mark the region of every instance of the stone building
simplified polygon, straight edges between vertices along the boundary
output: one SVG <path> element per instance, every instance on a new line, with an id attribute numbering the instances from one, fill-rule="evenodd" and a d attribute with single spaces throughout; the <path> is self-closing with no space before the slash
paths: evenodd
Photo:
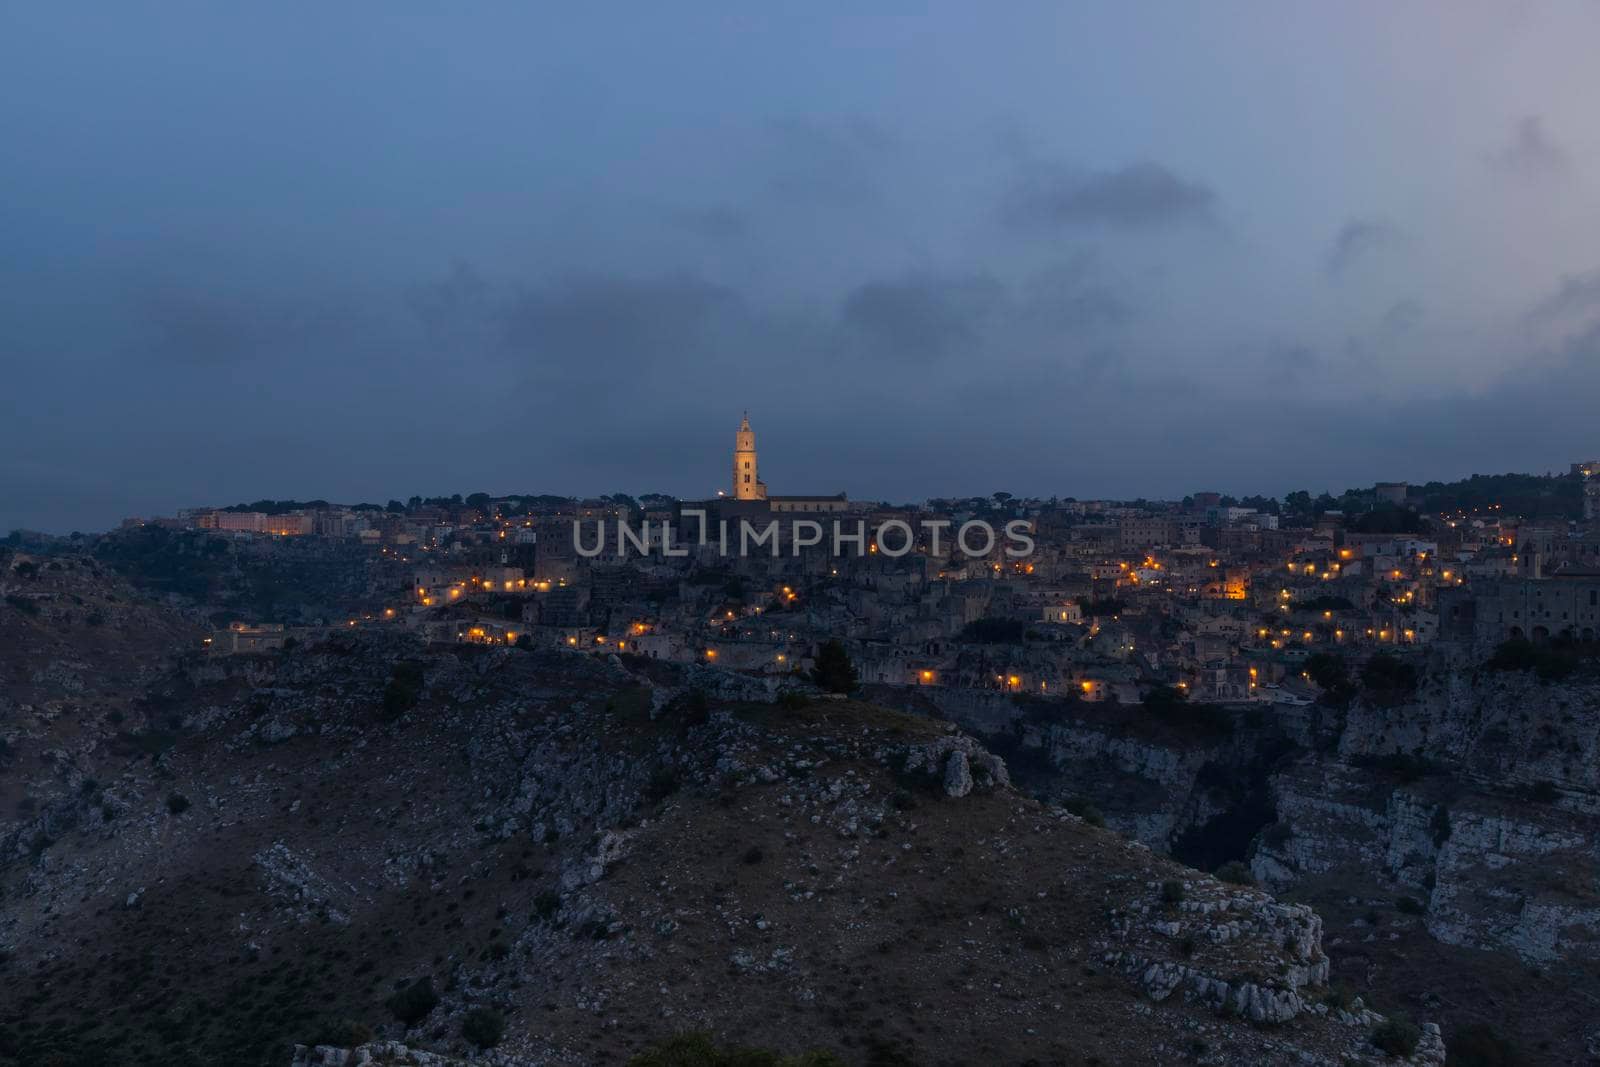
<path id="1" fill-rule="evenodd" d="M 1540 644 L 1559 639 L 1593 642 L 1600 631 L 1600 571 L 1568 571 L 1550 579 L 1485 579 L 1466 587 L 1443 589 L 1438 594 L 1441 638 L 1492 646 L 1508 639 L 1524 639 Z"/>

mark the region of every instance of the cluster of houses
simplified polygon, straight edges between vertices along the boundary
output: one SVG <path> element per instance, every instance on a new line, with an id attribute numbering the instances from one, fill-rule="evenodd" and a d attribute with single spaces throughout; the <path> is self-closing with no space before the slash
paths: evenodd
<path id="1" fill-rule="evenodd" d="M 706 502 L 500 498 L 375 513 L 331 507 L 290 516 L 235 511 L 190 513 L 179 521 L 226 536 L 355 538 L 383 553 L 411 553 L 410 584 L 388 591 L 385 606 L 329 625 L 405 627 L 436 641 L 545 647 L 703 663 L 783 681 L 808 671 L 822 641 L 841 640 L 865 684 L 982 689 L 1137 703 L 1155 686 L 1177 688 L 1197 701 L 1305 703 L 1319 695 L 1306 662 L 1319 653 L 1336 653 L 1354 666 L 1376 653 L 1413 657 L 1440 640 L 1486 647 L 1508 639 L 1593 641 L 1600 624 L 1600 528 L 1588 522 L 1528 522 L 1489 508 L 1478 514 L 1415 516 L 1406 533 L 1380 533 L 1335 511 L 1289 515 L 1204 492 L 1174 503 L 982 498 L 897 507 L 849 501 L 845 496 L 768 497 L 755 468 L 754 438 L 746 421 L 739 431 L 732 492 Z M 708 530 L 755 517 L 782 526 L 768 550 L 737 552 Z M 270 627 L 240 626 L 212 635 L 213 652 L 255 651 L 281 645 L 287 635 Z M 975 555 L 947 532 L 972 522 L 1025 529 L 1028 551 L 998 539 Z M 822 519 L 869 531 L 861 540 L 808 537 L 802 525 Z M 1404 483 L 1382 483 L 1371 490 L 1374 503 L 1400 514 L 1410 503 Z M 609 522 L 649 532 L 597 541 L 595 532 Z M 869 533 L 897 528 L 893 551 Z"/>

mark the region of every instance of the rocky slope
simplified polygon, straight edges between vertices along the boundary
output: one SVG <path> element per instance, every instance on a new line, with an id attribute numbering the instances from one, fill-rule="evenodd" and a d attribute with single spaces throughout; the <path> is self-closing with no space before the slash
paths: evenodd
<path id="1" fill-rule="evenodd" d="M 1381 1002 L 1444 1018 L 1450 1027 L 1491 1026 L 1516 1044 L 1520 1063 L 1600 1062 L 1600 1028 L 1581 1023 L 1600 990 L 1593 964 L 1600 949 L 1600 683 L 1578 679 L 1545 683 L 1531 672 L 1496 672 L 1441 656 L 1417 692 L 1401 699 L 1363 695 L 1346 708 L 1320 707 L 1154 719 L 1142 709 L 953 695 L 939 712 L 983 733 L 1031 793 L 1094 805 L 1110 825 L 1151 846 L 1209 869 L 1226 860 L 1246 861 L 1258 881 L 1290 899 L 1312 902 L 1330 923 L 1329 951 L 1334 978 L 1377 993 Z"/>
<path id="2" fill-rule="evenodd" d="M 1368 1039 L 1384 1021 L 1328 982 L 1328 957 L 1317 913 L 1186 869 L 1142 846 L 1013 790 L 1004 763 L 947 725 L 863 704 L 820 700 L 787 708 L 747 701 L 736 676 L 574 654 L 426 647 L 375 632 L 263 657 L 131 656 L 122 722 L 85 710 L 66 756 L 7 769 L 6 780 L 32 800 L 0 818 L 0 934 L 7 997 L 0 1004 L 0 1064 L 429 1062 L 420 1055 L 506 1064 L 616 1064 L 654 1040 L 687 1029 L 784 1050 L 830 1048 L 848 1063 L 1340 1064 L 1387 1061 Z M 36 698 L 5 704 L 5 736 L 45 737 L 53 728 Z M 44 677 L 65 650 L 41 645 L 24 655 L 6 648 L 7 679 Z M 1424 1027 L 1414 1063 L 1443 1062 L 1438 1032 Z M 184 623 L 160 613 L 172 642 L 184 644 Z M 473 1042 L 503 1030 L 489 1054 Z"/>

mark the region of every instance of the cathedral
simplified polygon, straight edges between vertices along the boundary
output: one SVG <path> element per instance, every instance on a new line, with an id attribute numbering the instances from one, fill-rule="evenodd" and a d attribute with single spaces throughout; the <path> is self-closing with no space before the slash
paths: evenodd
<path id="1" fill-rule="evenodd" d="M 755 436 L 746 413 L 737 432 L 734 455 L 732 496 L 738 500 L 765 500 L 767 496 L 766 485 L 759 480 Z"/>
<path id="2" fill-rule="evenodd" d="M 723 498 L 755 505 L 751 510 L 785 513 L 805 512 L 810 513 L 842 512 L 849 509 L 849 501 L 844 493 L 828 496 L 769 496 L 765 482 L 760 480 L 755 435 L 746 412 L 736 433 L 733 461 L 733 478 L 732 491 Z"/>

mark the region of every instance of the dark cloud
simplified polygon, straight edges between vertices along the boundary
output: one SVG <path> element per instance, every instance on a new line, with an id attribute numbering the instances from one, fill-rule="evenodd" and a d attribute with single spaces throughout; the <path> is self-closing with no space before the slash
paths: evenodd
<path id="1" fill-rule="evenodd" d="M 533 358 L 536 373 L 578 378 L 599 375 L 614 382 L 638 371 L 673 369 L 686 359 L 700 359 L 716 329 L 718 317 L 736 313 L 741 303 L 734 291 L 689 275 L 672 275 L 654 278 L 591 277 L 524 292 L 510 306 L 504 318 L 503 341 L 512 352 Z"/>
<path id="2" fill-rule="evenodd" d="M 310 353 L 358 329 L 360 314 L 352 301 L 337 297 L 285 297 L 255 293 L 233 293 L 175 286 L 165 287 L 142 298 L 140 312 L 144 325 L 143 351 L 155 360 L 195 366 L 225 366 L 264 356 L 280 360 Z"/>
<path id="3" fill-rule="evenodd" d="M 1135 317 L 1131 303 L 1102 277 L 1097 264 L 1085 255 L 1074 260 L 1045 268 L 1027 279 L 1021 287 L 1019 316 L 1023 321 L 1048 331 L 1080 333 L 1123 324 Z"/>
<path id="4" fill-rule="evenodd" d="M 1373 254 L 1396 245 L 1401 239 L 1401 232 L 1392 223 L 1379 219 L 1352 219 L 1343 226 L 1335 237 L 1325 264 L 1328 275 L 1337 278 L 1342 276 L 1352 267 L 1371 258 Z"/>
<path id="5" fill-rule="evenodd" d="M 1017 229 L 1056 228 L 1085 225 L 1097 225 L 1121 229 L 1146 229 L 1207 220 L 1211 217 L 1216 199 L 1214 192 L 1203 184 L 1181 177 L 1162 164 L 1142 161 L 1111 172 L 1085 173 L 1043 164 L 1032 164 L 1007 193 L 1000 208 L 1003 222 Z"/>
<path id="6" fill-rule="evenodd" d="M 1511 367 L 1483 388 L 1443 390 L 1437 395 L 1352 406 L 1329 414 L 1343 417 L 1336 433 L 1341 441 L 1374 441 L 1402 467 L 1399 475 L 1413 480 L 1440 476 L 1441 466 L 1464 475 L 1528 469 L 1535 457 L 1572 457 L 1583 453 L 1594 411 L 1600 404 L 1600 382 L 1592 370 L 1600 361 L 1600 322 Z M 1448 442 L 1449 457 L 1440 454 L 1439 442 Z"/>
<path id="7" fill-rule="evenodd" d="M 1319 370 L 1321 366 L 1321 360 L 1316 350 L 1308 345 L 1297 343 L 1277 343 L 1270 346 L 1263 360 L 1264 372 L 1268 381 L 1278 385 L 1289 385 L 1298 384 Z"/>
<path id="8" fill-rule="evenodd" d="M 491 286 L 471 264 L 457 260 L 448 276 L 436 282 L 413 287 L 406 295 L 405 302 L 421 323 L 430 340 L 437 342 L 447 342 L 477 335 L 490 314 Z"/>
<path id="9" fill-rule="evenodd" d="M 1600 268 L 1583 274 L 1565 276 L 1557 291 L 1537 303 L 1525 314 L 1524 321 L 1531 325 L 1540 325 L 1570 320 L 1575 317 L 1581 317 L 1591 312 L 1600 312 Z"/>
<path id="10" fill-rule="evenodd" d="M 690 4 L 629 21 L 575 10 L 557 27 L 527 4 L 477 19 L 384 17 L 333 4 L 302 17 L 241 16 L 225 5 L 109 6 L 91 21 L 42 3 L 0 33 L 0 68 L 19 89 L 0 95 L 0 130 L 12 144 L 0 206 L 0 356 L 15 402 L 0 423 L 0 530 L 191 505 L 272 496 L 366 499 L 476 488 L 708 492 L 724 478 L 728 434 L 749 405 L 780 485 L 900 497 L 1000 489 L 1071 494 L 1158 494 L 1228 480 L 1244 491 L 1458 472 L 1477 435 L 1449 425 L 1459 415 L 1506 429 L 1505 467 L 1542 461 L 1517 421 L 1577 455 L 1593 421 L 1572 400 L 1510 385 L 1505 407 L 1440 396 L 1503 365 L 1538 383 L 1560 346 L 1600 316 L 1578 223 L 1595 212 L 1595 189 L 1551 181 L 1550 211 L 1489 181 L 1490 163 L 1516 173 L 1586 172 L 1589 147 L 1558 113 L 1488 128 L 1465 163 L 1449 123 L 1418 128 L 1415 62 L 1376 67 L 1344 34 L 1325 34 L 1327 71 L 1371 73 L 1343 94 L 1255 93 L 1242 122 L 1235 89 L 1280 77 L 1270 24 L 1242 14 L 1200 55 L 1189 44 L 1214 13 L 1157 40 L 1126 5 L 1097 5 L 1070 34 L 1049 11 L 1016 23 L 952 12 L 915 22 L 828 11 L 751 26 Z M 1502 71 L 1533 98 L 1595 81 L 1579 55 L 1593 17 Z M 1447 81 L 1427 90 L 1472 97 L 1482 77 L 1466 32 L 1426 44 Z M 1329 189 L 1361 189 L 1360 219 L 1324 215 Z M 1143 43 L 1114 64 L 1095 61 L 1105 42 Z M 1000 422 L 1012 443 L 1004 453 L 978 447 Z M 1413 437 L 1407 405 L 1436 412 Z M 1441 259 L 1399 263 L 1413 246 Z"/>
<path id="11" fill-rule="evenodd" d="M 959 351 L 971 352 L 978 346 L 984 327 L 1006 296 L 1002 286 L 989 276 L 942 278 L 925 276 L 869 283 L 854 290 L 843 302 L 840 318 L 847 329 L 866 343 L 870 351 L 900 363 L 929 363 Z"/>
<path id="12" fill-rule="evenodd" d="M 1408 333 L 1419 324 L 1423 316 L 1423 306 L 1415 299 L 1401 299 L 1392 304 L 1380 318 L 1380 328 L 1383 333 L 1390 336 L 1398 336 Z"/>
<path id="13" fill-rule="evenodd" d="M 878 202 L 882 196 L 880 169 L 898 147 L 897 138 L 884 127 L 869 120 L 859 118 L 833 122 L 787 117 L 766 125 L 765 163 L 769 170 L 768 182 L 772 191 L 785 201 L 811 206 L 852 207 Z"/>
<path id="14" fill-rule="evenodd" d="M 678 211 L 673 215 L 674 221 L 685 230 L 698 236 L 713 241 L 730 241 L 743 237 L 749 228 L 749 221 L 745 213 L 727 206 L 715 206 L 707 208 Z"/>
<path id="15" fill-rule="evenodd" d="M 1489 155 L 1491 165 L 1501 172 L 1522 177 L 1538 177 L 1565 173 L 1571 166 L 1570 156 L 1560 144 L 1553 140 L 1543 126 L 1542 117 L 1530 114 L 1518 120 L 1513 127 L 1510 143 Z"/>

